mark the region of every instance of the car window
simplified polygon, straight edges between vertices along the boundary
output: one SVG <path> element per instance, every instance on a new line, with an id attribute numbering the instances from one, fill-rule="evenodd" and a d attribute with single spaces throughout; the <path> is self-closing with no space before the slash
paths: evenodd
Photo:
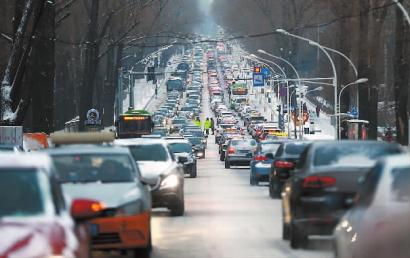
<path id="1" fill-rule="evenodd" d="M 286 144 L 285 147 L 285 153 L 291 155 L 296 155 L 298 156 L 305 150 L 308 145 L 309 144 L 296 143 L 292 143 L 290 144 Z"/>
<path id="2" fill-rule="evenodd" d="M 159 144 L 148 145 L 144 144 L 145 145 L 137 145 L 129 146 L 129 148 L 133 157 L 136 161 L 167 161 L 169 157 L 165 148 L 163 145 Z"/>
<path id="3" fill-rule="evenodd" d="M 131 159 L 128 155 L 118 154 L 80 154 L 74 155 L 68 154 L 70 155 L 57 155 L 53 156 L 53 159 L 62 183 L 86 183 L 93 182 L 112 183 L 133 182 L 138 175 Z"/>
<path id="4" fill-rule="evenodd" d="M 280 146 L 280 143 L 270 143 L 268 144 L 261 144 L 261 152 L 264 153 L 271 153 L 275 155 L 278 150 Z"/>
<path id="5" fill-rule="evenodd" d="M 202 138 L 196 137 L 191 137 L 187 139 L 189 140 L 191 144 L 195 145 L 199 145 L 202 144 Z"/>
<path id="6" fill-rule="evenodd" d="M 364 177 L 364 180 L 360 189 L 357 195 L 357 205 L 360 206 L 368 206 L 372 203 L 375 193 L 377 189 L 377 186 L 381 177 L 383 169 L 383 167 L 382 163 L 377 163 L 375 167 Z"/>
<path id="7" fill-rule="evenodd" d="M 170 148 L 173 153 L 188 153 L 192 152 L 192 146 L 190 144 L 184 143 L 172 143 L 168 145 L 170 146 Z"/>
<path id="8" fill-rule="evenodd" d="M 314 166 L 355 166 L 372 167 L 377 159 L 387 154 L 396 154 L 402 151 L 394 145 L 366 144 L 330 144 L 328 145 L 323 145 L 316 148 L 314 155 Z"/>
<path id="9" fill-rule="evenodd" d="M 44 214 L 46 211 L 46 194 L 42 187 L 43 183 L 48 182 L 47 177 L 44 173 L 34 169 L 21 169 L 12 168 L 8 169 L 0 169 L 0 188 L 3 194 L 2 195 L 0 209 L 0 217 L 17 217 L 34 216 Z"/>
<path id="10" fill-rule="evenodd" d="M 409 203 L 410 201 L 410 167 L 405 167 L 403 168 L 397 168 L 392 170 L 391 173 L 393 181 L 392 180 L 391 188 L 393 195 L 394 200 L 396 201 Z"/>

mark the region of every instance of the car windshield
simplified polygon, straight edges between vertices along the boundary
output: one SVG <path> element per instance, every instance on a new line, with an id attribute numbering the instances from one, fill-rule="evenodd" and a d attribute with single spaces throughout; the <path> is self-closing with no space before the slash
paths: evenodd
<path id="1" fill-rule="evenodd" d="M 168 154 L 164 146 L 160 144 L 154 144 L 150 145 L 146 144 L 143 144 L 139 145 L 134 145 L 129 147 L 130 150 L 133 157 L 136 161 L 167 161 L 168 159 Z"/>
<path id="2" fill-rule="evenodd" d="M 261 144 L 261 152 L 264 153 L 271 153 L 275 155 L 280 146 L 280 143 L 265 143 Z"/>
<path id="3" fill-rule="evenodd" d="M 118 154 L 69 154 L 67 155 L 53 155 L 53 159 L 59 175 L 60 179 L 63 183 L 88 183 L 92 182 L 111 183 L 116 183 L 131 182 L 135 181 L 135 176 L 136 178 L 133 162 L 128 155 Z"/>
<path id="4" fill-rule="evenodd" d="M 35 169 L 22 169 L 14 168 L 4 169 L 0 169 L 0 187 L 2 194 L 0 209 L 0 217 L 20 217 L 41 215 L 46 212 L 45 203 L 45 195 L 44 188 L 47 184 L 48 180 L 45 174 Z"/>
<path id="5" fill-rule="evenodd" d="M 399 148 L 394 145 L 365 144 L 329 144 L 327 145 L 323 145 L 317 148 L 314 153 L 314 166 L 340 166 L 353 167 L 351 166 L 360 167 L 372 167 L 375 163 L 377 159 L 382 157 L 388 154 L 396 154 L 402 152 Z"/>
<path id="6" fill-rule="evenodd" d="M 401 202 L 405 202 L 410 203 L 410 167 L 402 167 L 404 168 L 399 168 L 393 169 L 391 173 L 392 177 L 392 183 L 391 187 L 394 200 Z"/>
<path id="7" fill-rule="evenodd" d="M 186 143 L 171 143 L 170 146 L 170 150 L 174 153 L 188 153 L 192 152 L 192 148 L 190 144 Z"/>

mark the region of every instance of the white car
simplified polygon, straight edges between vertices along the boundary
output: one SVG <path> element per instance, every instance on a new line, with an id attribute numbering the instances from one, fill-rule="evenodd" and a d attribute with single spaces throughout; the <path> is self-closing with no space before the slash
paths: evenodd
<path id="1" fill-rule="evenodd" d="M 355 206 L 345 214 L 335 229 L 334 234 L 335 257 L 343 258 L 362 257 L 382 258 L 387 257 L 404 258 L 410 255 L 410 154 L 402 154 L 388 157 L 378 163 L 366 176 L 359 180 L 362 185 L 361 189 L 355 198 Z"/>

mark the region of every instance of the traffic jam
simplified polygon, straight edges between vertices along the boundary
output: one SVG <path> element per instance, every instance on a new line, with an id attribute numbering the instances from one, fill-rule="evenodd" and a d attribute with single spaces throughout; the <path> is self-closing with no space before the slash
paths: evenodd
<path id="1" fill-rule="evenodd" d="M 292 119 L 291 108 L 284 105 L 277 112 L 284 118 L 282 122 L 265 115 L 255 96 L 260 92 L 250 87 L 251 82 L 240 55 L 230 43 L 198 43 L 180 54 L 175 69 L 167 79 L 162 98 L 158 98 L 158 107 L 153 111 L 131 107 L 118 117 L 114 129 L 97 132 L 55 132 L 47 137 L 47 148 L 28 152 L 13 146 L 0 146 L 0 189 L 3 194 L 0 206 L 0 258 L 75 257 L 81 258 L 94 257 L 250 257 L 249 253 L 255 252 L 255 257 L 397 257 L 410 257 L 410 157 L 407 149 L 395 143 L 365 140 L 348 140 L 295 139 L 285 124 Z M 249 211 L 263 215 L 258 228 L 238 233 L 229 226 L 245 227 L 249 220 L 235 220 Z M 217 189 L 225 189 L 236 203 L 253 197 L 248 203 L 263 201 L 261 207 L 221 204 L 224 192 L 216 193 Z M 258 244 L 248 245 L 252 234 L 258 235 L 269 247 L 266 252 L 257 252 Z M 237 246 L 223 245 L 223 241 L 230 238 L 241 239 Z M 207 244 L 194 247 L 184 242 L 194 238 Z M 220 249 L 214 252 L 213 244 L 204 238 L 216 238 Z M 270 242 L 269 232 L 275 232 L 279 238 Z M 240 187 L 241 192 L 230 191 L 230 184 Z M 219 216 L 228 216 L 216 224 L 212 223 Z M 269 248 L 285 250 L 281 253 L 270 252 Z M 264 225 L 276 225 L 267 231 L 263 229 Z M 225 185 L 221 188 L 216 187 L 218 180 Z M 244 252 L 239 245 L 245 245 L 249 250 Z M 225 247 L 234 251 L 224 253 Z M 199 255 L 201 249 L 206 256 Z M 224 210 L 220 214 L 215 209 Z"/>

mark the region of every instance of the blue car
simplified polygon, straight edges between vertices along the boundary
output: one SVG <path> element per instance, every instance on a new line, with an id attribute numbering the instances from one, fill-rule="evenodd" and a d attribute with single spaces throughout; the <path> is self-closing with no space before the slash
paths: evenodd
<path id="1" fill-rule="evenodd" d="M 261 182 L 269 182 L 269 176 L 271 172 L 275 154 L 278 149 L 283 141 L 263 141 L 258 144 L 257 150 L 250 164 L 250 185 L 257 185 Z"/>

